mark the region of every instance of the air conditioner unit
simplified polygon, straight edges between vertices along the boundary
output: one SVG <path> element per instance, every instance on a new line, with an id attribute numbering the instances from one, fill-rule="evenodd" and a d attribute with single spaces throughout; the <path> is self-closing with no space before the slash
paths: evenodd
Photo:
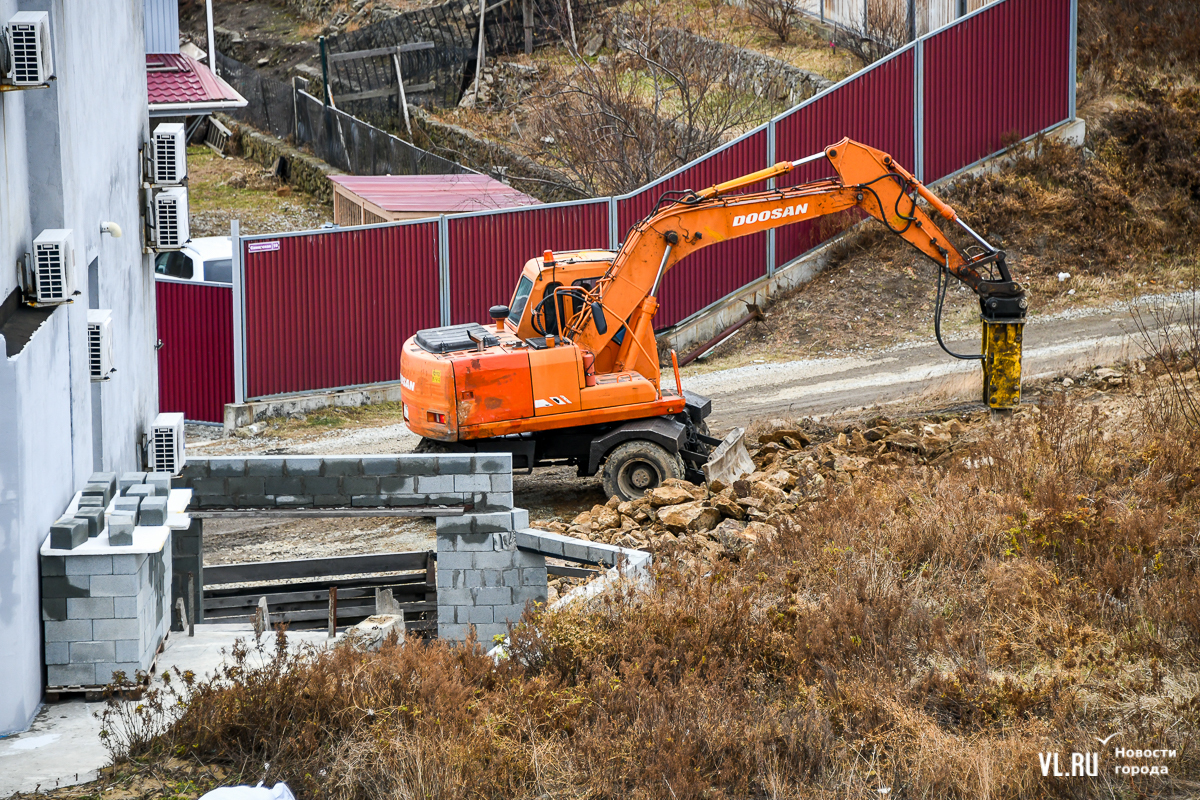
<path id="1" fill-rule="evenodd" d="M 151 429 L 147 456 L 148 470 L 155 472 L 165 472 L 176 476 L 180 473 L 186 460 L 185 451 L 185 438 L 184 417 L 183 413 L 160 413 L 154 419 Z"/>
<path id="2" fill-rule="evenodd" d="M 153 243 L 156 250 L 180 249 L 190 238 L 187 188 L 173 187 L 157 192 L 153 197 L 153 205 L 155 224 L 153 232 Z"/>
<path id="3" fill-rule="evenodd" d="M 48 12 L 18 12 L 5 25 L 4 35 L 8 51 L 8 69 L 4 76 L 9 83 L 18 86 L 34 86 L 46 84 L 54 76 Z"/>
<path id="4" fill-rule="evenodd" d="M 93 382 L 108 381 L 114 369 L 112 355 L 111 310 L 89 309 L 87 315 L 89 362 L 90 377 Z"/>
<path id="5" fill-rule="evenodd" d="M 48 229 L 42 231 L 34 241 L 32 270 L 34 285 L 34 299 L 38 305 L 62 304 L 69 301 L 75 292 L 73 235 L 71 229 Z"/>
<path id="6" fill-rule="evenodd" d="M 155 128 L 152 141 L 153 149 L 152 155 L 153 167 L 152 183 L 160 185 L 178 185 L 186 178 L 186 139 L 185 126 L 181 123 L 162 123 Z"/>

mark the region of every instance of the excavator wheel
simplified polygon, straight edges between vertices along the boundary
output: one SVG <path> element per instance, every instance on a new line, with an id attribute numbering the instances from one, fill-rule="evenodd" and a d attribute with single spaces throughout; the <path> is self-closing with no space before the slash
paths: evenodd
<path id="1" fill-rule="evenodd" d="M 626 501 L 634 500 L 660 485 L 667 479 L 684 477 L 685 469 L 682 460 L 659 445 L 645 440 L 632 440 L 620 444 L 609 454 L 602 471 L 602 484 L 606 493 Z"/>
<path id="2" fill-rule="evenodd" d="M 451 452 L 450 448 L 441 442 L 423 437 L 413 450 L 413 454 L 443 454 Z"/>

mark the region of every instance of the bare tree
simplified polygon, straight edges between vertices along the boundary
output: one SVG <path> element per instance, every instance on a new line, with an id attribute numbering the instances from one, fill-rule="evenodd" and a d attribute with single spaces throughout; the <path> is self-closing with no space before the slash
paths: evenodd
<path id="1" fill-rule="evenodd" d="M 835 35 L 837 45 L 857 56 L 866 64 L 873 63 L 900 48 L 910 40 L 910 22 L 908 14 L 908 4 L 902 0 L 868 0 L 863 18 L 855 28 L 837 28 Z"/>
<path id="2" fill-rule="evenodd" d="M 572 49 L 573 65 L 535 99 L 532 129 L 541 143 L 541 155 L 578 180 L 579 188 L 593 194 L 630 191 L 719 146 L 728 136 L 758 124 L 772 113 L 771 99 L 756 97 L 747 87 L 732 50 L 660 23 L 656 16 L 650 15 L 638 18 L 622 18 L 617 37 L 621 49 L 617 56 L 590 62 Z"/>
<path id="3" fill-rule="evenodd" d="M 787 43 L 795 27 L 795 11 L 792 0 L 746 0 L 746 10 L 752 20 L 774 34 L 783 45 Z"/>

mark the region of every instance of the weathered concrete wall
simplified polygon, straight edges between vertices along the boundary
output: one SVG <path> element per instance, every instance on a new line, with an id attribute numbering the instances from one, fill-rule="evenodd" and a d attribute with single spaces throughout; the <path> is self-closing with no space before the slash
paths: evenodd
<path id="1" fill-rule="evenodd" d="M 283 157 L 288 163 L 287 183 L 309 194 L 326 203 L 333 203 L 332 183 L 328 180 L 328 176 L 343 173 L 317 158 L 300 150 L 273 136 L 258 131 L 223 115 L 216 115 L 231 131 L 230 141 L 233 154 L 239 155 L 267 168 L 272 167 L 278 158 Z"/>
<path id="2" fill-rule="evenodd" d="M 472 454 L 344 456 L 231 457 L 189 458 L 176 485 L 193 490 L 191 509 L 236 508 L 376 508 L 419 506 L 468 506 L 473 509 L 504 511 L 512 508 L 511 454 Z"/>
<path id="3" fill-rule="evenodd" d="M 157 408 L 157 371 L 152 259 L 141 253 L 139 199 L 139 146 L 148 138 L 142 0 L 115 0 L 105 3 L 66 3 L 61 0 L 0 0 L 0 20 L 22 10 L 50 12 L 56 79 L 50 88 L 0 94 L 0 255 L 11 268 L 0 270 L 0 296 L 5 297 L 16 287 L 14 265 L 43 228 L 66 227 L 74 232 L 77 297 L 73 304 L 58 307 L 16 357 L 0 357 L 0 575 L 0 641 L 6 642 L 6 656 L 0 659 L 0 732 L 24 729 L 36 710 L 43 686 L 38 563 L 38 548 L 75 490 L 93 470 L 122 471 L 139 467 L 141 437 Z M 107 383 L 92 385 L 87 370 L 86 314 L 89 307 L 111 309 L 117 371 Z M 101 221 L 117 222 L 125 233 L 120 240 L 100 232 Z M 104 53 L 103 69 L 97 69 L 97 53 Z"/>
<path id="4" fill-rule="evenodd" d="M 517 189 L 546 202 L 552 202 L 582 199 L 588 196 L 574 188 L 566 175 L 543 165 L 497 142 L 485 139 L 463 128 L 436 119 L 418 107 L 410 105 L 410 113 L 414 129 L 414 144 L 429 151 L 505 182 Z"/>

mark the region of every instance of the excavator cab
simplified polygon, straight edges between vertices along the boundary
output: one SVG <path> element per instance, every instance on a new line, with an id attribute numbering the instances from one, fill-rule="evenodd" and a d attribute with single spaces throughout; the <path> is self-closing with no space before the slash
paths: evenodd
<path id="1" fill-rule="evenodd" d="M 511 301 L 505 323 L 506 328 L 523 340 L 553 336 L 561 336 L 566 324 L 581 308 L 586 294 L 610 268 L 615 254 L 611 251 L 595 250 L 558 253 L 548 251 L 540 258 L 532 259 L 525 264 Z"/>

